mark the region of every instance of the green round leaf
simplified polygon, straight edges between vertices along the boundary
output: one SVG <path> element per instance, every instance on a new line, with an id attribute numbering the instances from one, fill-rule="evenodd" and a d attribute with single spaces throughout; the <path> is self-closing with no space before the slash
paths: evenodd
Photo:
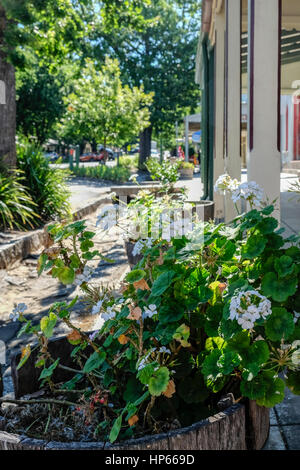
<path id="1" fill-rule="evenodd" d="M 209 380 L 213 381 L 223 376 L 221 369 L 218 365 L 218 361 L 223 353 L 218 349 L 214 349 L 205 359 L 202 365 L 202 372 L 205 377 Z"/>
<path id="2" fill-rule="evenodd" d="M 292 258 L 284 255 L 279 258 L 275 260 L 274 266 L 280 278 L 291 275 L 294 271 L 295 266 Z"/>
<path id="3" fill-rule="evenodd" d="M 167 388 L 169 382 L 170 376 L 169 371 L 166 367 L 162 367 L 155 371 L 152 377 L 150 378 L 149 383 L 149 391 L 151 395 L 156 396 L 160 396 Z"/>
<path id="4" fill-rule="evenodd" d="M 264 397 L 266 386 L 264 381 L 262 375 L 259 375 L 249 382 L 246 378 L 246 380 L 242 380 L 240 388 L 241 388 L 241 391 L 242 395 L 250 399 L 251 400 L 255 400 Z"/>
<path id="5" fill-rule="evenodd" d="M 265 218 L 258 224 L 256 228 L 263 234 L 268 234 L 272 233 L 276 229 L 278 225 L 278 221 L 274 218 L 272 217 L 269 217 Z"/>
<path id="6" fill-rule="evenodd" d="M 268 272 L 264 277 L 262 281 L 262 292 L 265 296 L 270 297 L 277 302 L 285 302 L 290 296 L 294 295 L 297 289 L 297 282 L 298 282 L 296 277 L 291 279 L 279 279 L 274 272 Z"/>
<path id="7" fill-rule="evenodd" d="M 127 275 L 125 279 L 126 279 L 126 281 L 132 284 L 141 280 L 145 278 L 146 274 L 146 273 L 144 270 L 136 269 L 134 270 L 133 270 L 129 273 Z"/>
<path id="8" fill-rule="evenodd" d="M 217 362 L 217 366 L 221 369 L 223 375 L 227 375 L 231 373 L 234 369 L 236 367 L 240 364 L 241 360 L 238 354 L 232 351 L 228 351 L 223 354 L 222 355 Z"/>
<path id="9" fill-rule="evenodd" d="M 253 235 L 248 238 L 247 242 L 242 248 L 242 257 L 245 259 L 251 259 L 255 258 L 261 254 L 264 251 L 267 241 L 265 238 L 259 235 Z"/>
<path id="10" fill-rule="evenodd" d="M 294 332 L 295 325 L 293 320 L 293 316 L 284 308 L 277 307 L 273 308 L 273 313 L 269 316 L 265 326 L 265 331 L 268 338 L 272 341 L 280 341 L 283 339 L 288 339 L 290 335 Z"/>
<path id="11" fill-rule="evenodd" d="M 250 364 L 255 363 L 259 365 L 263 365 L 264 364 L 268 361 L 270 353 L 269 351 L 268 344 L 264 341 L 262 340 L 258 340 L 260 341 L 255 341 L 251 346 L 247 352 L 247 359 Z"/>
<path id="12" fill-rule="evenodd" d="M 256 400 L 258 405 L 267 407 L 272 408 L 277 404 L 282 402 L 284 398 L 285 383 L 282 379 L 275 377 L 271 377 L 271 375 L 267 376 L 265 373 L 264 378 L 265 387 L 264 390 L 264 396 Z"/>
<path id="13" fill-rule="evenodd" d="M 300 374 L 299 370 L 295 371 L 288 371 L 287 376 L 286 384 L 291 391 L 296 395 L 300 395 Z"/>
<path id="14" fill-rule="evenodd" d="M 59 271 L 58 276 L 59 280 L 64 284 L 66 285 L 70 285 L 74 282 L 75 278 L 75 273 L 74 269 L 67 267 L 65 267 Z"/>

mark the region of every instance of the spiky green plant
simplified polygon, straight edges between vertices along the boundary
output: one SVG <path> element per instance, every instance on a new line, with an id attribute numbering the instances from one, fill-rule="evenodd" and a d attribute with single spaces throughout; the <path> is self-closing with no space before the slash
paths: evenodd
<path id="1" fill-rule="evenodd" d="M 23 139 L 18 146 L 17 151 L 17 162 L 18 166 L 24 173 L 29 193 L 37 206 L 37 211 L 44 222 L 59 217 L 64 217 L 70 215 L 70 209 L 69 200 L 70 192 L 66 184 L 69 173 L 65 170 L 52 168 L 44 156 L 42 149 L 36 143 L 32 143 L 25 139 Z"/>
<path id="2" fill-rule="evenodd" d="M 14 170 L 7 173 L 2 170 L 0 173 L 0 229 L 3 230 L 16 228 L 20 230 L 25 229 L 29 227 L 33 228 L 37 223 L 39 217 L 36 212 L 36 206 L 23 183 L 25 178 L 20 171 Z"/>

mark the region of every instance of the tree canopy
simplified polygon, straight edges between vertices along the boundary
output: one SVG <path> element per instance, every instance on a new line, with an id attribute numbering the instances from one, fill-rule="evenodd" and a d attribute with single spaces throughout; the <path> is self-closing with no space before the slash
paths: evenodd
<path id="1" fill-rule="evenodd" d="M 73 92 L 65 99 L 67 110 L 59 127 L 59 133 L 64 140 L 68 139 L 74 143 L 79 143 L 84 138 L 88 140 L 106 144 L 117 144 L 121 146 L 127 141 L 133 138 L 149 125 L 149 106 L 152 100 L 152 94 L 145 94 L 143 86 L 131 88 L 127 85 L 122 85 L 120 74 L 119 64 L 117 60 L 106 57 L 105 62 L 100 71 L 96 70 L 92 60 L 87 60 L 85 66 L 81 71 L 80 78 L 74 82 Z"/>
<path id="2" fill-rule="evenodd" d="M 94 29 L 100 25 L 103 32 L 107 32 L 116 27 L 120 28 L 139 29 L 144 21 L 141 12 L 141 6 L 147 4 L 149 0 L 23 0 L 1 0 L 0 7 L 0 80 L 5 83 L 6 91 L 6 103 L 2 107 L 0 115 L 0 159 L 9 166 L 15 166 L 16 160 L 15 135 L 16 129 L 16 99 L 14 67 L 21 69 L 26 66 L 27 51 L 33 52 L 37 57 L 40 65 L 46 66 L 51 74 L 55 73 L 65 60 L 76 61 L 84 58 L 81 52 L 90 41 L 93 34 Z"/>
<path id="3" fill-rule="evenodd" d="M 166 132 L 173 128 L 176 120 L 182 120 L 184 115 L 196 109 L 199 103 L 199 90 L 194 80 L 195 72 L 195 59 L 200 25 L 201 7 L 201 0 L 152 0 L 151 5 L 143 8 L 142 12 L 145 22 L 144 27 L 138 31 L 133 31 L 129 29 L 119 29 L 109 33 L 104 33 L 99 29 L 94 31 L 94 50 L 88 52 L 100 61 L 104 53 L 109 53 L 119 59 L 122 73 L 122 77 L 125 82 L 135 85 L 143 84 L 146 92 L 154 92 L 154 99 L 151 109 L 151 125 L 155 131 Z"/>

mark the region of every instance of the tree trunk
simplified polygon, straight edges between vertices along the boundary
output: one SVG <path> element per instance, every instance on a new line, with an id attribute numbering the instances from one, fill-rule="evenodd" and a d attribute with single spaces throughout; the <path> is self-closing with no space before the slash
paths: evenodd
<path id="1" fill-rule="evenodd" d="M 151 144 L 152 130 L 152 126 L 151 126 L 147 128 L 140 134 L 140 144 L 139 163 L 139 167 L 140 169 L 144 169 L 144 164 L 146 161 L 151 155 Z"/>
<path id="2" fill-rule="evenodd" d="M 11 168 L 16 166 L 16 144 L 15 140 L 16 132 L 16 101 L 15 78 L 15 71 L 13 66 L 7 62 L 6 54 L 2 50 L 4 43 L 4 33 L 7 21 L 5 14 L 4 7 L 0 5 L 0 162 Z"/>

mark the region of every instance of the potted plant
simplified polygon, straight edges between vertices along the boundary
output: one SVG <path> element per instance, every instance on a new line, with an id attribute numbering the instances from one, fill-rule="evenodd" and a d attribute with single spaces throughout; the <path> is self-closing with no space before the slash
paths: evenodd
<path id="1" fill-rule="evenodd" d="M 179 173 L 181 178 L 184 179 L 192 179 L 193 177 L 194 168 L 194 164 L 189 162 L 183 161 L 182 159 L 179 164 Z"/>
<path id="2" fill-rule="evenodd" d="M 179 188 L 175 188 L 175 183 L 179 180 L 178 169 L 178 162 L 171 162 L 166 160 L 161 163 L 155 159 L 150 159 L 146 161 L 146 166 L 150 174 L 151 179 L 154 181 L 160 181 L 161 185 L 161 189 L 160 193 L 165 194 L 169 194 L 179 192 L 180 194 L 181 190 Z"/>
<path id="3" fill-rule="evenodd" d="M 69 304 L 57 302 L 37 326 L 26 320 L 24 306 L 16 307 L 12 317 L 24 324 L 20 333 L 35 334 L 39 345 L 39 352 L 35 362 L 43 394 L 39 400 L 16 401 L 19 406 L 41 406 L 48 426 L 42 427 L 35 417 L 28 423 L 29 410 L 26 415 L 26 430 L 30 425 L 30 435 L 45 439 L 53 438 L 51 432 L 59 416 L 63 416 L 71 437 L 58 435 L 57 439 L 76 441 L 83 428 L 88 440 L 104 443 L 108 441 L 117 448 L 213 448 L 218 449 L 243 448 L 249 422 L 246 430 L 245 411 L 249 416 L 254 405 L 259 413 L 283 401 L 285 385 L 296 394 L 300 393 L 299 371 L 300 337 L 299 290 L 300 258 L 299 237 L 284 238 L 273 215 L 274 205 L 262 205 L 260 189 L 252 184 L 230 187 L 231 181 L 225 180 L 218 185 L 222 191 L 232 191 L 234 200 L 244 199 L 253 207 L 247 214 L 240 214 L 229 224 L 199 223 L 187 237 L 154 240 L 142 248 L 142 260 L 127 276 L 120 293 L 102 292 L 89 284 L 92 273 L 87 261 L 102 255 L 93 246 L 93 232 L 87 231 L 83 221 L 66 226 L 56 225 L 49 228 L 55 244 L 41 255 L 38 272 L 46 271 L 66 284 L 77 283 L 85 294 L 85 300 L 97 319 L 95 331 L 89 335 L 73 325 L 70 316 L 77 298 Z M 54 377 L 56 371 L 66 368 L 61 360 L 50 355 L 49 341 L 58 320 L 64 322 L 71 330 L 66 340 L 73 345 L 72 357 L 76 366 L 66 367 L 72 378 L 66 382 L 57 382 Z M 10 432 L 24 435 L 25 425 L 18 406 L 1 412 Z M 233 413 L 240 413 L 237 427 L 233 419 L 212 426 L 219 418 L 220 403 L 228 398 L 229 393 L 231 398 L 228 409 L 222 415 L 224 420 Z M 18 368 L 26 367 L 32 351 L 29 345 L 22 351 Z M 258 446 L 262 446 L 267 436 L 266 428 Z M 205 425 L 210 428 L 203 438 Z"/>

